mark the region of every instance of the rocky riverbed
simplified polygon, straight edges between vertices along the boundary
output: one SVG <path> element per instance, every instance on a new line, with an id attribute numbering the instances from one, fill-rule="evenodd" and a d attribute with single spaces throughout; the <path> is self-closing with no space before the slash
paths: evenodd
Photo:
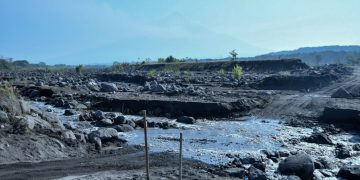
<path id="1" fill-rule="evenodd" d="M 138 172 L 144 168 L 143 145 L 143 122 L 140 111 L 147 110 L 148 118 L 151 165 L 153 178 L 177 179 L 177 156 L 180 132 L 184 133 L 184 179 L 221 179 L 225 178 L 270 179 L 332 179 L 336 178 L 359 179 L 360 153 L 359 120 L 360 108 L 359 68 L 351 68 L 340 65 L 327 65 L 314 68 L 302 65 L 297 60 L 294 66 L 290 66 L 287 61 L 282 70 L 270 71 L 251 64 L 239 79 L 234 78 L 229 71 L 223 74 L 213 71 L 185 71 L 180 72 L 162 71 L 155 76 L 149 76 L 147 70 L 132 68 L 121 73 L 112 73 L 104 71 L 91 71 L 78 74 L 71 72 L 52 73 L 39 71 L 19 72 L 1 72 L 0 151 L 1 166 L 0 175 L 6 179 L 26 179 L 30 177 L 36 179 L 62 178 L 69 179 L 130 178 L 141 179 L 145 175 Z"/>

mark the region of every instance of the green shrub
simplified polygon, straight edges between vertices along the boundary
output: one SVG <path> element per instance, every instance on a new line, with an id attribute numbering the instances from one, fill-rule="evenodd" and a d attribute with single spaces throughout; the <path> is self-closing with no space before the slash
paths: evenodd
<path id="1" fill-rule="evenodd" d="M 219 75 L 222 76 L 226 75 L 225 74 L 225 70 L 224 69 L 220 69 L 219 71 Z"/>
<path id="2" fill-rule="evenodd" d="M 148 77 L 153 78 L 155 78 L 157 75 L 157 71 L 155 70 L 151 70 L 147 73 Z"/>
<path id="3" fill-rule="evenodd" d="M 123 72 L 124 68 L 125 67 L 121 64 L 113 64 L 112 67 L 113 71 L 118 72 Z"/>
<path id="4" fill-rule="evenodd" d="M 240 65 L 236 65 L 233 67 L 233 71 L 232 71 L 234 78 L 238 79 L 242 76 L 243 72 L 243 70 L 241 66 Z"/>
<path id="5" fill-rule="evenodd" d="M 83 65 L 81 64 L 79 65 L 78 65 L 75 67 L 76 73 L 81 74 L 81 73 L 83 69 Z"/>

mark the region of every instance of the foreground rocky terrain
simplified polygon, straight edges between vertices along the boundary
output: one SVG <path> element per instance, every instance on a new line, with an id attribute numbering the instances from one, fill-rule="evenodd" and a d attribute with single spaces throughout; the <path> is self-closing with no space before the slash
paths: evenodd
<path id="1" fill-rule="evenodd" d="M 164 117 L 164 121 L 150 121 L 148 127 L 156 129 L 173 129 L 186 130 L 187 125 L 197 125 L 202 128 L 202 122 L 216 121 L 245 121 L 241 118 L 252 116 L 265 121 L 278 120 L 283 130 L 272 137 L 276 145 L 275 149 L 256 149 L 258 154 L 244 157 L 242 153 L 224 153 L 229 159 L 227 163 L 210 164 L 193 159 L 185 158 L 183 179 L 222 179 L 226 178 L 271 179 L 332 179 L 336 178 L 359 179 L 360 175 L 360 89 L 360 72 L 358 67 L 353 68 L 340 65 L 328 65 L 316 67 L 310 67 L 298 61 L 278 61 L 272 71 L 270 64 L 254 63 L 242 64 L 244 72 L 240 78 L 235 78 L 229 70 L 223 74 L 214 69 L 219 65 L 201 65 L 196 69 L 188 65 L 181 65 L 181 71 L 167 70 L 162 66 L 150 65 L 127 68 L 124 72 L 118 73 L 103 71 L 84 71 L 81 75 L 74 72 L 48 72 L 40 71 L 18 72 L 1 72 L 0 131 L 0 175 L 6 179 L 51 179 L 55 178 L 72 179 L 144 179 L 144 161 L 142 144 L 129 145 L 126 136 L 132 132 L 142 131 L 143 126 L 140 111 L 145 109 L 150 117 Z M 155 179 L 177 179 L 177 155 L 169 152 L 154 152 L 151 156 L 151 176 Z M 200 139 L 202 144 L 211 144 L 212 139 Z M 295 130 L 290 127 L 297 127 L 298 134 L 292 134 Z M 166 138 L 161 141 L 178 141 Z M 259 136 L 249 141 L 265 138 Z M 224 64 L 225 70 L 232 65 Z M 243 136 L 240 130 L 237 135 Z M 155 70 L 156 74 L 148 74 Z"/>

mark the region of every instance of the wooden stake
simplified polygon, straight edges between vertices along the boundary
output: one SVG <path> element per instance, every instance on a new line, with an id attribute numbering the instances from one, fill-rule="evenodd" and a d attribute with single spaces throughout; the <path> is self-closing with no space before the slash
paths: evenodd
<path id="1" fill-rule="evenodd" d="M 182 180 L 182 149 L 183 135 L 184 134 L 180 133 L 180 142 L 179 157 L 179 180 Z"/>
<path id="2" fill-rule="evenodd" d="M 146 110 L 143 110 L 144 124 L 144 134 L 145 146 L 145 150 L 146 166 L 146 174 L 147 180 L 151 179 L 150 178 L 149 173 L 149 161 L 148 148 L 147 133 L 147 125 L 146 114 Z"/>

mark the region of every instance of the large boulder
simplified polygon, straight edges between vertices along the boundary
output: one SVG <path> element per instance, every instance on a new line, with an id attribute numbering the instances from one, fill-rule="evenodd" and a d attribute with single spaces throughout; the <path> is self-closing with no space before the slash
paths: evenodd
<path id="1" fill-rule="evenodd" d="M 359 144 L 354 144 L 352 147 L 353 150 L 356 151 L 360 151 L 360 144 L 358 143 Z"/>
<path id="2" fill-rule="evenodd" d="M 345 166 L 340 169 L 337 175 L 339 177 L 349 180 L 359 180 L 360 178 L 360 165 L 347 165 L 349 166 Z"/>
<path id="3" fill-rule="evenodd" d="M 284 160 L 280 162 L 278 169 L 282 174 L 287 175 L 296 175 L 300 177 L 304 180 L 308 180 L 312 179 L 313 173 L 315 169 L 313 160 L 308 154 L 300 152 L 292 156 L 290 156 Z"/>
<path id="4" fill-rule="evenodd" d="M 333 143 L 329 137 L 324 133 L 316 132 L 317 133 L 313 133 L 311 136 L 304 138 L 305 141 L 310 143 L 323 144 L 327 144 L 332 145 Z"/>
<path id="5" fill-rule="evenodd" d="M 9 122 L 9 118 L 6 112 L 0 110 L 0 124 L 8 123 Z"/>
<path id="6" fill-rule="evenodd" d="M 96 111 L 91 113 L 92 117 L 96 120 L 101 120 L 105 118 L 104 113 L 102 111 L 98 110 Z"/>
<path id="7" fill-rule="evenodd" d="M 120 125 L 113 126 L 114 130 L 115 129 L 119 132 L 127 132 L 132 131 L 135 129 L 133 127 L 127 124 L 124 124 Z"/>
<path id="8" fill-rule="evenodd" d="M 96 138 L 98 138 L 103 142 L 112 141 L 110 140 L 118 139 L 118 131 L 116 129 L 112 128 L 101 128 L 95 131 L 92 131 L 88 136 L 91 142 L 96 142 Z"/>
<path id="9" fill-rule="evenodd" d="M 340 159 L 345 159 L 351 157 L 351 154 L 350 149 L 345 146 L 346 145 L 341 144 L 337 144 L 336 148 L 335 149 L 335 156 Z"/>
<path id="10" fill-rule="evenodd" d="M 117 125 L 122 124 L 126 124 L 127 123 L 127 119 L 126 121 L 125 116 L 121 115 L 120 115 L 115 118 L 114 119 L 114 124 Z"/>
<path id="11" fill-rule="evenodd" d="M 113 124 L 112 120 L 110 119 L 103 119 L 101 120 L 96 122 L 95 125 L 99 127 L 106 127 L 114 125 Z"/>
<path id="12" fill-rule="evenodd" d="M 91 91 L 97 91 L 95 92 L 100 91 L 100 87 L 98 85 L 94 80 L 90 80 L 86 85 Z"/>
<path id="13" fill-rule="evenodd" d="M 78 117 L 79 121 L 94 121 L 93 117 L 91 117 L 93 116 L 89 114 L 91 113 L 81 113 Z"/>
<path id="14" fill-rule="evenodd" d="M 113 83 L 108 83 L 104 82 L 102 83 L 101 84 L 101 89 L 99 89 L 103 92 L 113 92 L 118 91 L 118 90 L 117 86 Z"/>
<path id="15" fill-rule="evenodd" d="M 64 139 L 71 140 L 76 140 L 77 139 L 74 133 L 72 132 L 74 131 L 68 130 L 62 132 L 62 136 Z"/>
<path id="16" fill-rule="evenodd" d="M 248 179 L 251 180 L 267 180 L 267 178 L 264 172 L 258 169 L 253 166 L 251 166 L 248 170 Z"/>
<path id="17" fill-rule="evenodd" d="M 19 101 L 20 103 L 21 110 L 23 114 L 30 114 L 31 112 L 31 110 L 30 105 L 25 101 L 21 100 Z"/>
<path id="18" fill-rule="evenodd" d="M 175 121 L 177 122 L 187 124 L 195 124 L 196 122 L 196 120 L 192 117 L 187 116 L 183 116 L 179 118 Z"/>
<path id="19" fill-rule="evenodd" d="M 43 119 L 50 124 L 53 131 L 62 131 L 66 129 L 61 121 L 56 115 L 45 112 L 44 112 L 40 115 L 42 119 Z"/>
<path id="20" fill-rule="evenodd" d="M 24 133 L 34 129 L 37 130 L 48 130 L 55 131 L 53 127 L 50 123 L 45 120 L 41 119 L 40 117 L 36 117 L 28 115 L 27 115 L 23 117 L 19 116 L 16 116 L 16 121 L 13 126 L 13 128 L 14 132 L 19 133 Z"/>
<path id="21" fill-rule="evenodd" d="M 14 123 L 13 128 L 14 132 L 17 133 L 25 133 L 34 129 L 35 125 L 35 121 L 33 119 L 29 118 L 21 118 L 19 119 Z"/>

